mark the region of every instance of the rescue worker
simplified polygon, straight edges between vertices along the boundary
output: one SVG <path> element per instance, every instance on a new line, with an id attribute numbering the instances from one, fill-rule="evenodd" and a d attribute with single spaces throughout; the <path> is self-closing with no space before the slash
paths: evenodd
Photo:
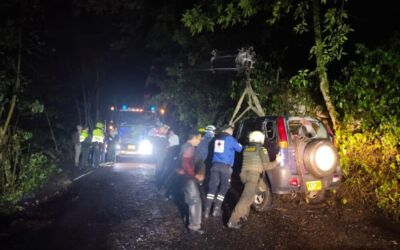
<path id="1" fill-rule="evenodd" d="M 91 142 L 91 137 L 89 133 L 89 129 L 86 125 L 82 131 L 80 136 L 81 152 L 81 160 L 79 166 L 79 167 L 81 170 L 87 168 L 89 165 L 89 157 Z"/>
<path id="2" fill-rule="evenodd" d="M 209 125 L 205 127 L 205 132 L 204 136 L 202 140 L 196 149 L 196 155 L 197 159 L 200 163 L 205 165 L 205 162 L 208 157 L 209 151 L 209 147 L 210 143 L 214 137 L 215 135 L 216 127 L 213 125 Z"/>
<path id="3" fill-rule="evenodd" d="M 261 131 L 254 131 L 249 134 L 249 145 L 245 147 L 243 155 L 243 162 L 240 177 L 245 186 L 240 198 L 234 209 L 234 210 L 227 224 L 228 227 L 238 229 L 242 226 L 240 222 L 246 221 L 258 187 L 258 182 L 264 171 L 267 170 L 272 169 L 278 166 L 280 161 L 280 157 L 278 154 L 275 161 L 270 163 L 267 149 L 263 147 L 265 136 Z"/>
<path id="4" fill-rule="evenodd" d="M 72 140 L 74 147 L 74 154 L 75 152 L 74 159 L 74 163 L 75 167 L 79 167 L 79 162 L 81 151 L 80 134 L 81 136 L 82 131 L 82 127 L 81 125 L 77 125 L 76 127 L 76 131 L 73 133 Z"/>
<path id="5" fill-rule="evenodd" d="M 104 127 L 103 123 L 102 122 L 98 122 L 97 121 L 96 126 L 92 133 L 92 137 L 93 157 L 93 167 L 98 167 L 100 162 L 102 161 L 102 156 L 104 148 L 104 144 L 105 136 L 103 131 Z"/>
<path id="6" fill-rule="evenodd" d="M 201 234 L 205 233 L 201 229 L 202 203 L 199 188 L 197 182 L 204 180 L 204 174 L 197 173 L 195 165 L 195 147 L 198 146 L 201 140 L 201 136 L 198 132 L 194 132 L 189 134 L 187 142 L 183 145 L 181 150 L 180 157 L 180 166 L 177 172 L 181 176 L 182 180 L 184 195 L 185 202 L 188 207 L 188 228 L 191 232 L 195 232 Z"/>
<path id="7" fill-rule="evenodd" d="M 231 178 L 233 163 L 234 165 L 235 152 L 241 152 L 243 148 L 241 144 L 232 136 L 233 132 L 233 126 L 226 126 L 221 133 L 215 138 L 213 155 L 212 160 L 212 166 L 210 172 L 210 178 L 204 214 L 204 218 L 208 218 L 211 208 L 214 202 L 213 212 L 213 216 L 221 216 L 222 214 L 221 206 L 228 190 L 230 186 L 230 176 Z"/>
<path id="8" fill-rule="evenodd" d="M 200 186 L 200 190 L 203 203 L 204 204 L 206 204 L 206 192 L 204 183 L 206 183 L 207 183 L 209 175 L 209 170 L 211 166 L 211 159 L 210 155 L 212 155 L 211 150 L 212 150 L 211 143 L 215 136 L 216 127 L 213 125 L 209 125 L 204 128 L 204 135 L 202 140 L 196 149 L 196 165 L 199 169 L 199 171 L 205 174 L 205 179 L 206 179 Z M 199 132 L 201 133 L 201 131 L 199 128 Z"/>

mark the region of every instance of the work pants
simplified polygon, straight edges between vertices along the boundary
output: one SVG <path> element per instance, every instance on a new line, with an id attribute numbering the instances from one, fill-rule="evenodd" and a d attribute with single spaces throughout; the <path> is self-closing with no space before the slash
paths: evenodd
<path id="1" fill-rule="evenodd" d="M 209 211 L 213 203 L 214 203 L 214 209 L 220 209 L 225 196 L 230 187 L 230 180 L 232 172 L 232 168 L 228 165 L 220 163 L 215 163 L 211 168 L 210 173 L 210 177 L 208 190 L 205 209 Z M 217 194 L 217 197 L 214 196 Z M 219 191 L 218 189 L 219 186 Z M 215 199 L 215 204 L 214 201 Z"/>
<path id="2" fill-rule="evenodd" d="M 93 152 L 93 165 L 94 167 L 98 167 L 103 158 L 103 143 L 101 143 L 95 142 L 93 146 L 94 147 Z"/>
<path id="3" fill-rule="evenodd" d="M 80 168 L 85 168 L 89 165 L 88 161 L 89 163 L 90 144 L 88 143 L 82 143 L 81 148 L 81 155 Z"/>
<path id="4" fill-rule="evenodd" d="M 244 189 L 238 202 L 235 207 L 233 212 L 230 218 L 229 222 L 236 224 L 240 221 L 240 217 L 241 218 L 247 219 L 251 206 L 254 201 L 254 199 L 258 186 L 258 182 L 260 177 L 260 173 L 256 171 L 245 171 L 240 174 L 241 181 L 245 184 Z"/>

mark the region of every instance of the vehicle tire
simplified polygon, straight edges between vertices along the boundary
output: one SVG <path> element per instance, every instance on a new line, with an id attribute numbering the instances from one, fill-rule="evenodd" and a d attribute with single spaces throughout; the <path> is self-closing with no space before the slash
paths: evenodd
<path id="1" fill-rule="evenodd" d="M 321 178 L 332 174 L 335 170 L 338 163 L 338 155 L 337 150 L 329 140 L 325 140 L 317 139 L 318 140 L 313 140 L 308 143 L 305 147 L 304 152 L 304 165 L 307 170 L 316 177 Z M 326 152 L 325 153 L 318 154 L 321 152 Z M 329 160 L 328 162 L 324 157 Z M 325 161 L 321 161 L 322 158 Z"/>
<path id="2" fill-rule="evenodd" d="M 266 177 L 265 176 L 261 178 L 260 177 L 259 183 L 254 200 L 252 206 L 253 209 L 258 212 L 263 212 L 268 210 L 272 208 L 272 203 L 273 199 L 271 189 L 268 181 Z"/>
<path id="3" fill-rule="evenodd" d="M 115 163 L 117 163 L 121 162 L 121 157 L 117 156 L 115 158 Z"/>
<path id="4" fill-rule="evenodd" d="M 327 190 L 318 190 L 320 191 L 315 191 L 307 192 L 303 195 L 305 195 L 305 200 L 307 204 L 319 204 L 325 201 L 326 199 Z"/>

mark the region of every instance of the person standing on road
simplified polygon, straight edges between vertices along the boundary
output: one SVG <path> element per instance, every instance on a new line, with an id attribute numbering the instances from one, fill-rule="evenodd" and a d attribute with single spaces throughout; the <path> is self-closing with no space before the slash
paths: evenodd
<path id="1" fill-rule="evenodd" d="M 204 174 L 197 173 L 195 165 L 195 147 L 198 146 L 201 140 L 201 136 L 198 132 L 193 132 L 188 135 L 188 140 L 182 147 L 180 155 L 180 167 L 177 172 L 182 178 L 183 187 L 184 191 L 184 196 L 185 202 L 188 207 L 188 227 L 190 231 L 202 234 L 204 233 L 201 229 L 202 206 L 199 188 L 197 182 L 204 180 Z"/>
<path id="2" fill-rule="evenodd" d="M 241 144 L 232 136 L 233 132 L 233 126 L 226 126 L 223 130 L 223 132 L 216 137 L 214 144 L 214 150 L 212 160 L 212 166 L 210 172 L 210 181 L 209 183 L 205 209 L 204 213 L 204 217 L 208 218 L 211 208 L 214 202 L 213 212 L 213 216 L 221 216 L 222 212 L 221 207 L 226 194 L 230 186 L 230 176 L 231 178 L 233 163 L 234 165 L 235 152 L 241 152 L 243 148 Z M 220 187 L 218 192 L 218 186 Z M 217 197 L 214 196 L 217 194 Z"/>
<path id="3" fill-rule="evenodd" d="M 204 128 L 204 135 L 202 140 L 196 149 L 196 166 L 198 166 L 200 172 L 204 173 L 205 177 L 205 181 L 201 183 L 200 188 L 201 195 L 203 203 L 203 204 L 207 203 L 206 202 L 205 195 L 206 197 L 205 183 L 207 183 L 207 181 L 209 174 L 209 169 L 211 166 L 211 162 L 210 155 L 213 153 L 210 153 L 212 149 L 210 145 L 215 136 L 216 127 L 213 125 L 209 125 Z M 199 128 L 199 132 L 201 133 L 200 130 Z"/>
<path id="4" fill-rule="evenodd" d="M 82 127 L 81 125 L 77 125 L 76 127 L 76 131 L 74 132 L 72 136 L 72 140 L 74 147 L 74 163 L 75 167 L 79 167 L 79 163 L 81 152 L 81 147 L 80 138 L 82 131 Z"/>
<path id="5" fill-rule="evenodd" d="M 154 146 L 155 150 L 154 149 L 156 161 L 156 178 L 158 182 L 164 169 L 163 170 L 164 165 L 163 164 L 165 159 L 169 143 L 168 140 L 167 135 L 169 128 L 169 126 L 165 124 L 158 128 L 157 132 L 153 137 Z"/>
<path id="6" fill-rule="evenodd" d="M 104 148 L 104 144 L 105 136 L 103 131 L 104 127 L 103 123 L 102 122 L 98 122 L 96 123 L 96 127 L 93 131 L 92 136 L 93 156 L 93 167 L 98 167 L 100 162 L 101 162 Z"/>
<path id="7" fill-rule="evenodd" d="M 261 131 L 254 131 L 249 134 L 249 145 L 245 147 L 243 155 L 243 162 L 240 177 L 245 186 L 240 198 L 236 205 L 227 225 L 230 228 L 238 229 L 242 226 L 240 222 L 246 221 L 258 187 L 258 182 L 262 174 L 265 170 L 272 169 L 278 166 L 280 161 L 280 156 L 277 154 L 276 161 L 270 162 L 267 149 L 263 147 L 265 136 Z"/>
<path id="8" fill-rule="evenodd" d="M 80 162 L 79 167 L 81 170 L 87 168 L 89 163 L 89 157 L 91 142 L 91 137 L 89 133 L 89 128 L 86 126 L 85 126 L 80 136 L 81 152 L 81 158 Z"/>
<path id="9" fill-rule="evenodd" d="M 214 137 L 215 135 L 216 127 L 213 125 L 207 125 L 205 129 L 205 134 L 202 140 L 196 149 L 196 156 L 197 160 L 196 161 L 200 164 L 201 164 L 205 171 L 205 161 L 207 160 L 209 153 L 210 143 Z"/>
<path id="10" fill-rule="evenodd" d="M 171 127 L 168 132 L 168 137 L 169 147 L 179 146 L 180 142 L 179 141 L 179 136 L 176 134 L 175 133 L 173 129 L 172 131 Z"/>

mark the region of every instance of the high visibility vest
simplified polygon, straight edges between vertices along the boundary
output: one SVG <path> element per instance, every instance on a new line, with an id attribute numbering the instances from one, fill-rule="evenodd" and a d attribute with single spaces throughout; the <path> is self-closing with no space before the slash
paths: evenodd
<path id="1" fill-rule="evenodd" d="M 81 134 L 80 135 L 80 141 L 82 144 L 83 140 L 84 142 L 85 140 L 89 135 L 87 130 L 82 130 Z"/>
<path id="2" fill-rule="evenodd" d="M 97 128 L 93 130 L 92 141 L 92 142 L 96 142 L 103 143 L 105 138 L 104 134 L 102 130 L 98 128 Z"/>

